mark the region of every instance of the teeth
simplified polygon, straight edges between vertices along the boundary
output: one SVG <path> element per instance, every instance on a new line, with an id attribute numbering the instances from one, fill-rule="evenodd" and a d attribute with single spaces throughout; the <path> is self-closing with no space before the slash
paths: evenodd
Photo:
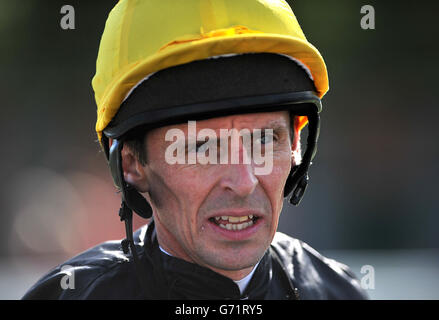
<path id="1" fill-rule="evenodd" d="M 240 217 L 230 217 L 228 218 L 229 222 L 234 223 L 240 222 Z"/>
<path id="2" fill-rule="evenodd" d="M 215 221 L 216 221 L 218 226 L 224 229 L 236 231 L 239 231 L 247 228 L 253 225 L 254 223 L 252 219 L 254 218 L 254 215 L 249 215 L 247 216 L 234 217 L 230 216 L 219 216 L 215 217 Z M 228 222 L 230 223 L 225 223 Z"/>
<path id="3" fill-rule="evenodd" d="M 247 228 L 248 227 L 252 226 L 254 224 L 252 220 L 248 221 L 250 222 L 246 222 L 238 224 L 218 224 L 219 227 L 229 230 L 242 230 Z"/>
<path id="4" fill-rule="evenodd" d="M 236 223 L 245 221 L 250 220 L 252 220 L 254 216 L 253 215 L 249 215 L 247 216 L 242 216 L 238 217 L 228 216 L 215 217 L 215 220 L 218 221 L 221 219 L 225 221 L 228 221 L 232 223 Z"/>

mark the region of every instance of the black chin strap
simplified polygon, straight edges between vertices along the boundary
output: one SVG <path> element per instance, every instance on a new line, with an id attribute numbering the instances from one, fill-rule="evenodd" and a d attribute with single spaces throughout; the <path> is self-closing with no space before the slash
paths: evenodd
<path id="1" fill-rule="evenodd" d="M 119 215 L 122 222 L 123 220 L 125 224 L 126 238 L 122 240 L 121 244 L 124 254 L 131 252 L 132 259 L 139 280 L 141 284 L 141 289 L 143 292 L 145 299 L 147 296 L 145 291 L 148 286 L 146 275 L 147 270 L 144 264 L 141 262 L 136 250 L 133 235 L 132 219 L 133 213 L 132 211 L 123 200 L 119 211 Z"/>
<path id="2" fill-rule="evenodd" d="M 284 190 L 284 197 L 288 197 L 291 194 L 289 201 L 292 204 L 297 206 L 303 197 L 308 184 L 309 178 L 308 171 L 317 150 L 317 143 L 319 135 L 320 125 L 320 119 L 317 106 L 311 104 L 307 104 L 297 110 L 297 114 L 307 116 L 308 120 L 308 133 L 306 149 L 302 159 L 301 164 L 293 167 L 286 182 Z"/>
<path id="3" fill-rule="evenodd" d="M 148 287 L 147 279 L 145 274 L 147 271 L 144 265 L 140 260 L 136 249 L 133 237 L 133 228 L 132 224 L 133 216 L 133 210 L 145 219 L 152 217 L 152 208 L 146 200 L 136 189 L 125 182 L 123 173 L 121 152 L 123 147 L 123 142 L 115 139 L 110 149 L 109 156 L 109 165 L 114 182 L 117 188 L 121 192 L 122 198 L 121 207 L 119 211 L 120 218 L 125 224 L 126 238 L 122 240 L 121 244 L 124 254 L 131 252 L 132 260 L 134 263 L 136 273 L 140 281 L 145 298 L 147 293 L 144 290 Z"/>

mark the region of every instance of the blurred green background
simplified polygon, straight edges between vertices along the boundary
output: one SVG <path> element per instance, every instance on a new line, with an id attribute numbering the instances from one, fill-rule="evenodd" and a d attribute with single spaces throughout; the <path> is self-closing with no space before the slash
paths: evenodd
<path id="1" fill-rule="evenodd" d="M 439 265 L 438 164 L 439 110 L 437 101 L 438 43 L 439 29 L 437 25 L 439 3 L 425 0 L 413 1 L 298 0 L 289 1 L 309 41 L 319 49 L 327 64 L 330 80 L 330 90 L 324 99 L 319 149 L 310 173 L 311 183 L 300 207 L 284 206 L 279 229 L 306 242 L 317 249 L 351 265 L 359 276 L 361 264 L 376 265 L 377 287 L 370 295 L 375 298 L 439 298 Z M 94 130 L 96 111 L 91 85 L 100 38 L 108 13 L 117 1 L 0 0 L 0 91 L 1 95 L 0 134 L 2 141 L 0 164 L 0 258 L 0 298 L 17 298 L 51 266 L 100 242 L 123 237 L 124 229 L 118 217 L 119 197 L 115 192 L 104 157 L 100 150 Z M 424 273 L 426 283 L 417 281 L 419 295 L 405 297 L 395 285 Z M 375 8 L 376 30 L 364 30 L 360 28 L 361 7 L 367 4 Z M 67 3 L 75 8 L 75 30 L 62 30 L 60 9 Z M 407 272 L 387 285 L 385 276 L 378 277 L 382 272 Z M 136 227 L 142 224 L 141 219 L 136 219 Z"/>

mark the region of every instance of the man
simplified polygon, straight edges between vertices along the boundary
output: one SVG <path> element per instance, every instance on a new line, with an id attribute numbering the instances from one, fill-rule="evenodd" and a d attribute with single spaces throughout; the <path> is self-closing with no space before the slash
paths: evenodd
<path id="1" fill-rule="evenodd" d="M 319 127 L 320 98 L 329 90 L 326 67 L 319 53 L 306 39 L 290 7 L 285 1 L 249 0 L 127 1 L 120 1 L 109 15 L 101 42 L 93 85 L 98 107 L 97 134 L 107 157 L 113 178 L 123 198 L 119 214 L 126 226 L 127 238 L 121 242 L 107 242 L 90 249 L 56 268 L 44 277 L 25 295 L 26 299 L 359 299 L 366 297 L 354 276 L 346 266 L 324 257 L 301 241 L 276 232 L 284 197 L 297 206 L 303 196 L 308 180 L 308 170 L 315 153 Z M 132 234 L 132 211 L 145 218 L 153 217 L 146 226 Z M 300 131 L 308 122 L 309 132 L 303 157 L 301 150 Z M 66 289 L 65 275 L 69 276 L 74 289 Z"/>

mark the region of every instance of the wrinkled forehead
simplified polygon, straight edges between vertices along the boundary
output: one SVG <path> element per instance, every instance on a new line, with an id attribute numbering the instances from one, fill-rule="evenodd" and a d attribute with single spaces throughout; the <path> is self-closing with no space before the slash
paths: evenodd
<path id="1" fill-rule="evenodd" d="M 218 117 L 195 121 L 191 121 L 191 124 L 194 125 L 197 132 L 204 129 L 210 129 L 218 132 L 222 129 L 238 129 L 236 130 L 247 129 L 251 130 L 258 129 L 264 129 L 283 130 L 287 131 L 291 130 L 291 123 L 289 111 L 278 111 L 276 112 L 250 113 L 246 114 L 229 115 L 221 117 Z M 169 130 L 178 129 L 185 133 L 188 131 L 188 122 L 186 122 L 153 129 L 147 134 L 152 138 L 164 137 Z"/>

